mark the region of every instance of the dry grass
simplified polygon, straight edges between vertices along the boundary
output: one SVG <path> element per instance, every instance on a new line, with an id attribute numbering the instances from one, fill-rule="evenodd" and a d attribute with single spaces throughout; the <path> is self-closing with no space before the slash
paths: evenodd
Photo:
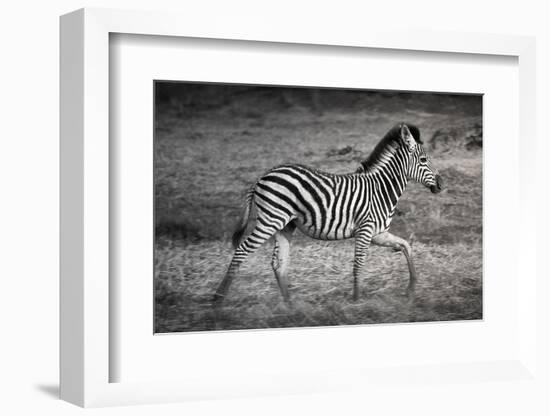
<path id="1" fill-rule="evenodd" d="M 468 150 L 459 144 L 469 125 L 481 124 L 481 112 L 466 100 L 438 98 L 424 99 L 418 96 L 402 98 L 366 95 L 353 108 L 329 108 L 318 114 L 299 104 L 287 109 L 265 109 L 249 96 L 208 112 L 188 114 L 170 107 L 164 108 L 158 121 L 155 151 L 157 241 L 155 265 L 156 332 L 355 324 L 470 319 L 482 318 L 482 174 L 481 149 Z M 351 301 L 353 241 L 321 242 L 296 234 L 291 251 L 290 282 L 293 302 L 290 307 L 282 302 L 270 265 L 272 242 L 267 243 L 244 264 L 222 307 L 213 309 L 211 298 L 233 255 L 228 239 L 239 216 L 243 192 L 266 170 L 279 163 L 297 162 L 339 173 L 353 171 L 390 126 L 400 120 L 410 120 L 420 127 L 426 142 L 432 137 L 455 136 L 452 145 L 435 146 L 431 157 L 446 181 L 447 191 L 435 196 L 418 184 L 410 184 L 401 201 L 390 231 L 407 238 L 412 235 L 415 262 L 420 275 L 416 298 L 409 301 L 404 295 L 409 273 L 403 255 L 373 246 L 361 284 L 361 298 L 356 302 Z"/>
<path id="2" fill-rule="evenodd" d="M 211 306 L 211 298 L 220 277 L 232 254 L 225 243 L 207 242 L 159 250 L 157 261 L 157 281 L 168 281 L 171 286 L 163 285 L 163 294 L 157 293 L 157 332 L 198 330 L 257 328 L 426 321 L 481 318 L 481 247 L 463 244 L 447 245 L 415 245 L 416 264 L 421 273 L 415 299 L 406 299 L 405 292 L 409 271 L 401 254 L 376 247 L 372 249 L 362 282 L 360 301 L 351 301 L 351 269 L 353 241 L 333 242 L 322 242 L 300 239 L 294 245 L 292 252 L 293 258 L 289 272 L 293 302 L 289 307 L 282 300 L 270 266 L 271 247 L 264 247 L 244 265 L 223 306 L 217 310 Z"/>

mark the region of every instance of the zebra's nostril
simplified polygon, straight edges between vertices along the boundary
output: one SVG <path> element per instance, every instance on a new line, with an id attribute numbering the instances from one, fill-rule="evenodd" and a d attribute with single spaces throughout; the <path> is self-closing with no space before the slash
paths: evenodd
<path id="1" fill-rule="evenodd" d="M 435 178 L 435 184 L 431 185 L 430 188 L 431 192 L 434 193 L 438 193 L 442 191 L 443 189 L 443 180 L 441 176 L 440 175 L 436 175 Z"/>

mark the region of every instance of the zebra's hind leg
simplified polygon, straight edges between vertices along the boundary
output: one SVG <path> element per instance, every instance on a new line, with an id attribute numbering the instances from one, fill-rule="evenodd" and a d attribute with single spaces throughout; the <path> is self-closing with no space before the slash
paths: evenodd
<path id="1" fill-rule="evenodd" d="M 412 258 L 412 249 L 410 245 L 406 240 L 388 232 L 383 232 L 373 237 L 372 242 L 373 244 L 381 246 L 390 247 L 402 251 L 407 261 L 409 272 L 409 283 L 407 289 L 407 296 L 411 297 L 414 296 L 415 288 L 417 280 L 417 273 Z"/>
<path id="2" fill-rule="evenodd" d="M 293 233 L 296 227 L 293 222 L 291 223 L 282 230 L 275 233 L 275 245 L 272 260 L 272 265 L 279 288 L 285 302 L 290 303 L 290 298 L 288 290 L 288 285 L 287 274 L 289 262 L 290 246 L 290 241 Z"/>
<path id="3" fill-rule="evenodd" d="M 237 247 L 234 254 L 228 269 L 224 277 L 220 283 L 213 298 L 214 302 L 218 304 L 224 299 L 234 278 L 237 273 L 240 266 L 248 256 L 254 252 L 276 232 L 279 230 L 274 226 L 262 226 L 262 224 L 258 222 L 253 230 Z"/>

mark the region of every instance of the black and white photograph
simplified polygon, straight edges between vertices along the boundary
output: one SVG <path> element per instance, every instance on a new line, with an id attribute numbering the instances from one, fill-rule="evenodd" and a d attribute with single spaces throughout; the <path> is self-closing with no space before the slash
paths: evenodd
<path id="1" fill-rule="evenodd" d="M 332 326 L 445 321 L 478 320 L 483 318 L 482 192 L 483 176 L 482 95 L 470 94 L 187 82 L 156 80 L 154 86 L 154 319 L 155 333 Z"/>
<path id="2" fill-rule="evenodd" d="M 415 416 L 550 415 L 550 329 L 549 192 L 547 115 L 550 111 L 550 27 L 544 2 L 339 1 L 133 1 L 125 0 L 75 2 L 30 0 L 3 4 L 3 156 L 2 255 L 4 336 L 1 368 L 4 382 L 1 415 L 82 415 L 82 409 L 93 409 L 94 416 L 187 415 L 260 416 L 357 414 Z"/>

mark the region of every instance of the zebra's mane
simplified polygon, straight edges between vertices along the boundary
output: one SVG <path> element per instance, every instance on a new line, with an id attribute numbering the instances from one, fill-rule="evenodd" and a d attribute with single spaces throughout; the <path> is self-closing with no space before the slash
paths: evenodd
<path id="1" fill-rule="evenodd" d="M 397 149 L 403 146 L 401 139 L 401 122 L 387 132 L 385 136 L 381 139 L 367 158 L 361 162 L 361 165 L 357 168 L 356 173 L 362 173 L 367 171 L 374 166 L 379 165 L 383 158 L 389 154 L 394 154 Z M 418 127 L 409 123 L 405 123 L 417 143 L 422 144 Z"/>

